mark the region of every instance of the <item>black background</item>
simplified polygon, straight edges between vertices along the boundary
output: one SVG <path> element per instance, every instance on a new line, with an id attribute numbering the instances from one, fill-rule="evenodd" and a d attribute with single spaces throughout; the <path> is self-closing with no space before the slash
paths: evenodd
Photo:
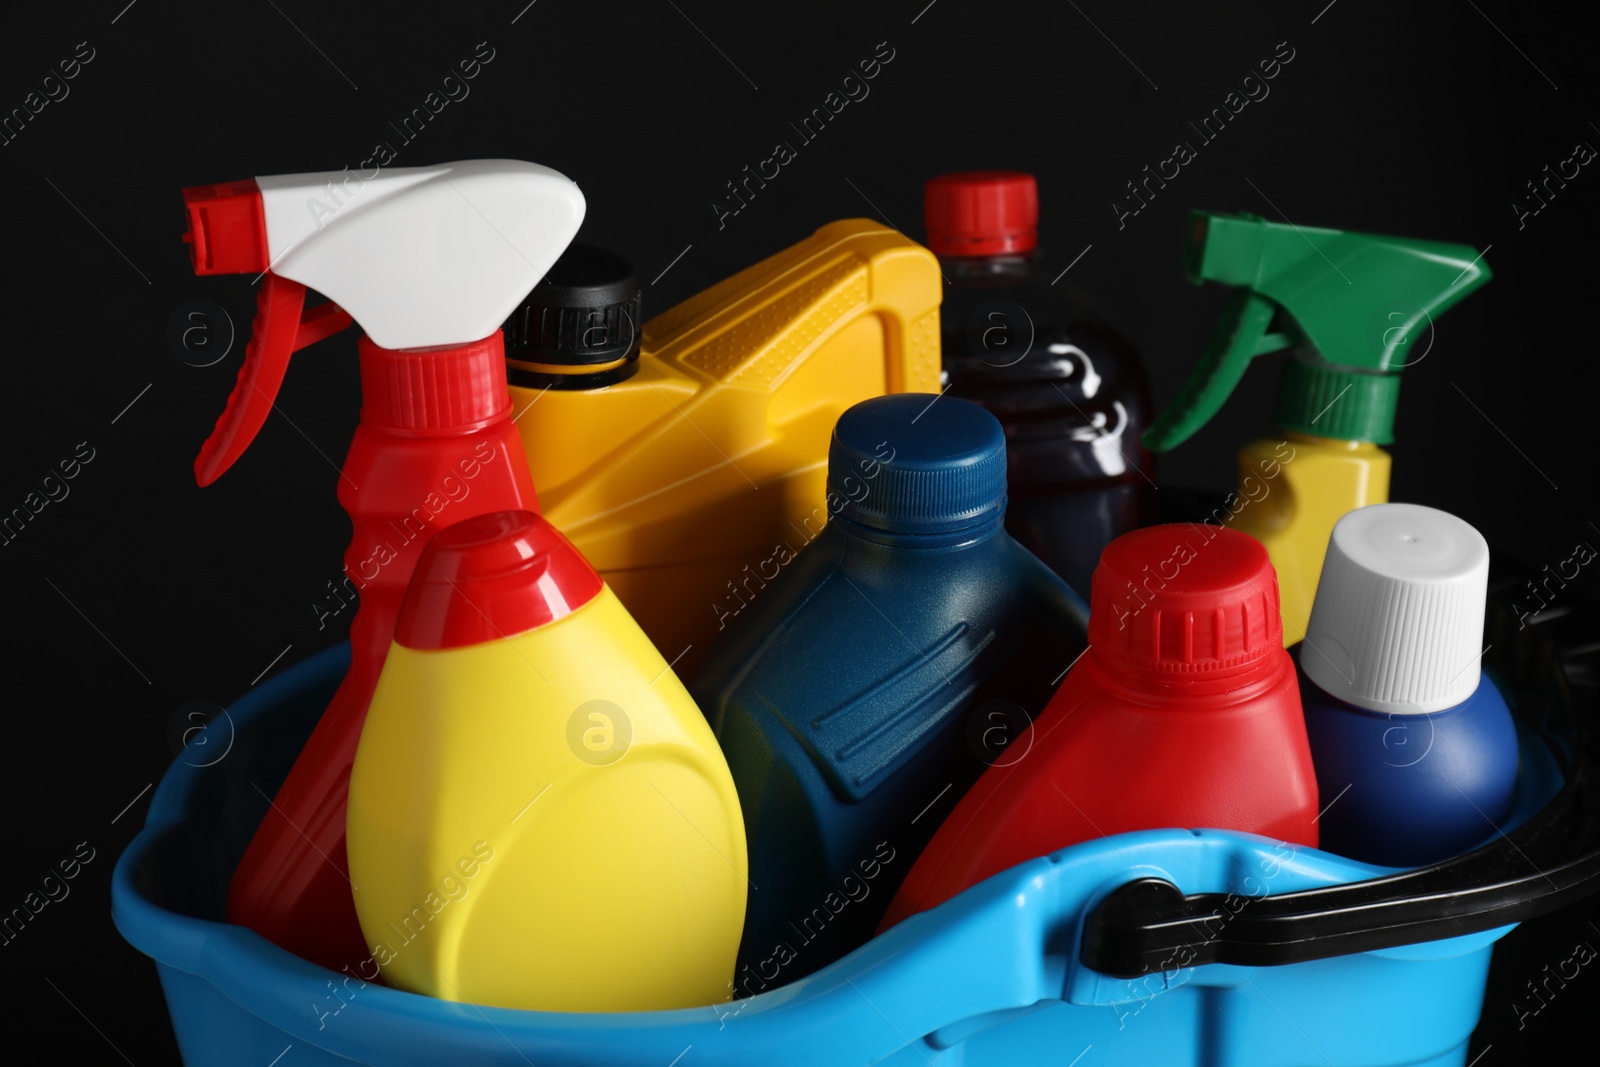
<path id="1" fill-rule="evenodd" d="M 256 175 L 357 167 L 380 139 L 397 146 L 396 166 L 499 155 L 536 160 L 572 176 L 589 200 L 581 239 L 623 252 L 637 265 L 649 316 L 839 217 L 874 216 L 921 237 L 921 181 L 944 170 L 997 166 L 1033 170 L 1040 179 L 1046 269 L 1089 291 L 1145 354 L 1159 405 L 1171 399 L 1211 329 L 1225 293 L 1184 283 L 1177 258 L 1187 209 L 1250 210 L 1276 220 L 1463 242 L 1485 249 L 1496 278 L 1442 320 L 1427 359 L 1405 372 L 1391 495 L 1455 511 L 1485 531 L 1499 564 L 1532 574 L 1600 540 L 1593 498 L 1593 277 L 1600 174 L 1592 163 L 1521 225 L 1511 201 L 1582 141 L 1600 147 L 1593 38 L 1564 6 L 1457 0 L 1196 4 L 939 0 L 765 4 L 683 0 L 346 5 L 287 0 L 217 4 L 105 0 L 75 5 L 8 5 L 0 32 L 0 111 L 7 113 L 85 41 L 95 57 L 0 153 L 7 271 L 0 510 L 10 511 L 85 440 L 95 459 L 0 552 L 5 614 L 5 840 L 0 910 L 8 911 L 83 840 L 96 852 L 71 889 L 2 949 L 9 1023 L 69 1062 L 173 1063 L 176 1055 L 152 964 L 120 940 L 109 919 L 109 876 L 169 758 L 173 713 L 188 700 L 231 701 L 281 653 L 280 668 L 342 638 L 346 617 L 320 631 L 310 602 L 338 572 L 348 526 L 332 490 L 359 408 L 354 331 L 296 356 L 273 416 L 246 457 L 213 488 L 196 488 L 190 463 L 223 406 L 244 349 L 205 369 L 183 363 L 165 341 L 170 316 L 188 300 L 213 301 L 245 332 L 256 295 L 245 277 L 193 278 L 184 244 L 179 187 Z M 1589 1060 L 1590 1012 L 1600 980 L 1586 969 L 1520 1029 L 1511 1002 L 1580 941 L 1600 946 L 1591 903 L 1513 931 L 1499 948 L 1473 1053 L 1482 1063 Z M 1209 428 L 1160 462 L 1161 483 L 1218 492 L 1231 488 L 1233 449 L 1265 428 L 1277 369 L 1265 359 Z M 894 52 L 875 80 L 739 214 L 719 222 L 709 203 L 746 164 L 753 165 L 882 41 Z M 1112 202 L 1143 167 L 1162 158 L 1284 41 L 1295 55 L 1253 104 L 1120 229 Z M 495 57 L 408 145 L 388 125 L 417 107 L 482 41 Z M 1579 603 L 1598 587 L 1587 569 L 1561 595 Z"/>

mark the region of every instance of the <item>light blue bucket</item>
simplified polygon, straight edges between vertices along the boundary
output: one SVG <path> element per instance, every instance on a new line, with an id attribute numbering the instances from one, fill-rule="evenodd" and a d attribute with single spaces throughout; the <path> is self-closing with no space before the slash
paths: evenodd
<path id="1" fill-rule="evenodd" d="M 1457 937 L 1278 966 L 1200 965 L 1126 981 L 1090 970 L 1080 959 L 1087 915 L 1113 891 L 1138 878 L 1161 877 L 1189 893 L 1272 895 L 1375 878 L 1390 871 L 1313 850 L 1296 851 L 1259 837 L 1216 831 L 1153 831 L 1104 838 L 1017 866 L 898 926 L 818 973 L 745 1000 L 701 1009 L 611 1015 L 526 1012 L 445 1002 L 327 972 L 222 919 L 230 873 L 255 829 L 261 790 L 273 793 L 346 670 L 349 649 L 337 647 L 285 672 L 231 706 L 232 748 L 209 767 L 178 759 L 160 782 L 143 830 L 122 854 L 113 879 L 113 915 L 121 934 L 154 960 L 187 1065 L 486 1065 L 556 1067 L 608 1064 L 654 1067 L 840 1065 L 1206 1065 L 1210 1066 L 1461 1065 L 1480 1010 L 1492 946 L 1509 925 Z M 1541 809 L 1561 785 L 1561 773 L 1545 744 L 1525 738 L 1518 822 Z"/>

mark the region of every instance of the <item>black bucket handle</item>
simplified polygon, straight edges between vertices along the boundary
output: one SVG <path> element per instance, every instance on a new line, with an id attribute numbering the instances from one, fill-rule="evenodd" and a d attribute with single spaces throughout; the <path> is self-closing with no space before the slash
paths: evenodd
<path id="1" fill-rule="evenodd" d="M 1102 900 L 1087 916 L 1080 957 L 1088 968 L 1117 978 L 1132 978 L 1162 970 L 1182 951 L 1186 966 L 1215 963 L 1255 966 L 1285 965 L 1483 932 L 1557 910 L 1600 889 L 1600 786 L 1591 707 L 1577 708 L 1567 659 L 1600 653 L 1593 613 L 1569 612 L 1536 620 L 1527 628 L 1503 596 L 1492 596 L 1486 626 L 1497 654 L 1486 659 L 1525 724 L 1548 745 L 1563 773 L 1563 788 L 1541 812 L 1521 826 L 1475 850 L 1429 866 L 1373 879 L 1238 901 L 1221 892 L 1187 895 L 1164 878 L 1143 878 L 1127 882 Z M 1575 671 L 1589 685 L 1587 664 Z"/>

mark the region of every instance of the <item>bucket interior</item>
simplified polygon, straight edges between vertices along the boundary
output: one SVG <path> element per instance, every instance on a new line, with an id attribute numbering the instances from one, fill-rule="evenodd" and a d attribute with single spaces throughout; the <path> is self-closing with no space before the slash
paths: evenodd
<path id="1" fill-rule="evenodd" d="M 206 726 L 206 745 L 186 748 L 168 769 L 146 820 L 151 827 L 173 819 L 149 846 L 133 873 L 134 886 L 150 904 L 184 917 L 224 922 L 231 876 L 277 792 L 339 684 L 350 660 L 347 644 L 326 651 L 281 674 L 224 710 Z M 256 722 L 270 714 L 270 727 Z"/>

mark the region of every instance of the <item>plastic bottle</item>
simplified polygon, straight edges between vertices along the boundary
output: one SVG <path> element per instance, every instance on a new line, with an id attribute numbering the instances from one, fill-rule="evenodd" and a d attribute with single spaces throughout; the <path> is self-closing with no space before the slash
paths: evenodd
<path id="1" fill-rule="evenodd" d="M 1518 774 L 1518 741 L 1511 711 L 1491 679 L 1480 671 L 1489 563 L 1488 544 L 1473 526 L 1446 512 L 1411 504 L 1380 504 L 1350 512 L 1333 529 L 1307 637 L 1298 650 L 1307 729 L 1321 792 L 1328 807 L 1321 820 L 1322 846 L 1339 854 L 1377 864 L 1411 868 L 1447 858 L 1493 836 L 1510 808 Z"/>
<path id="2" fill-rule="evenodd" d="M 1293 845 L 1317 846 L 1318 795 L 1293 664 L 1282 645 L 1278 590 L 1262 544 L 1241 533 L 1205 523 L 1149 527 L 1121 536 L 1106 549 L 1094 577 L 1088 649 L 1006 763 L 990 768 L 945 821 L 908 875 L 885 920 L 885 926 L 938 904 L 995 873 L 1073 844 L 1127 831 L 1170 828 L 1216 828 L 1260 834 Z"/>
<path id="3" fill-rule="evenodd" d="M 247 448 L 269 414 L 292 352 L 355 321 L 367 332 L 359 341 L 363 415 L 338 480 L 338 497 L 354 526 L 343 581 L 361 595 L 351 628 L 353 659 L 348 674 L 271 804 L 232 878 L 227 915 L 284 948 L 334 969 L 367 956 L 351 898 L 345 851 L 345 811 L 348 777 L 364 716 L 392 637 L 403 591 L 427 536 L 438 528 L 486 512 L 539 506 L 511 416 L 499 326 L 569 242 L 583 218 L 584 200 L 574 183 L 549 168 L 512 160 L 487 160 L 384 170 L 370 180 L 347 172 L 280 176 L 184 190 L 195 272 L 265 274 L 247 355 L 227 408 L 195 464 L 201 486 L 216 480 Z M 335 300 L 301 314 L 307 285 Z"/>
<path id="4" fill-rule="evenodd" d="M 1005 441 L 999 422 L 976 405 L 933 393 L 876 398 L 853 406 L 839 419 L 828 457 L 828 524 L 793 536 L 756 595 L 715 644 L 692 691 L 717 730 L 740 793 L 750 844 L 752 888 L 736 989 L 743 996 L 808 974 L 865 942 L 914 856 L 952 802 L 1044 705 L 1054 684 L 1084 645 L 1084 606 L 1067 585 L 1005 532 Z"/>
<path id="5" fill-rule="evenodd" d="M 1114 537 L 1153 520 L 1154 466 L 1140 439 L 1153 414 L 1144 372 L 1136 352 L 1078 292 L 1044 272 L 1037 244 L 1038 196 L 1035 178 L 1028 173 L 989 170 L 945 174 L 928 181 L 923 194 L 928 243 L 948 280 L 942 312 L 943 364 L 951 395 L 980 403 L 1001 421 L 1007 436 L 1009 499 L 1006 528 L 1086 598 L 1099 554 Z"/>
<path id="6" fill-rule="evenodd" d="M 627 321 L 637 287 L 623 259 L 577 250 L 528 300 L 508 326 L 508 365 L 517 419 L 545 514 L 589 559 L 683 678 L 691 680 L 727 615 L 742 611 L 741 587 L 807 524 L 818 529 L 827 518 L 824 483 L 829 436 L 841 412 L 858 401 L 886 393 L 939 390 L 938 309 L 942 281 L 930 252 L 877 221 L 841 220 L 646 321 L 630 346 Z"/>
<path id="7" fill-rule="evenodd" d="M 735 786 L 710 728 L 669 666 L 577 550 L 545 520 L 532 512 L 508 510 L 452 524 L 427 543 L 410 584 L 350 775 L 349 866 L 363 930 L 387 982 L 410 991 L 471 1004 L 547 1011 L 640 1011 L 705 1005 L 727 1000 L 745 908 L 747 870 L 744 834 Z"/>
<path id="8" fill-rule="evenodd" d="M 1332 526 L 1349 510 L 1388 500 L 1391 456 L 1378 446 L 1391 443 L 1401 370 L 1421 361 L 1432 347 L 1432 324 L 1453 305 L 1491 279 L 1489 269 L 1472 247 L 1273 223 L 1249 214 L 1227 215 L 1191 212 L 1184 267 L 1192 283 L 1212 280 L 1236 287 L 1202 360 L 1173 403 L 1144 438 L 1157 453 L 1178 446 L 1215 415 L 1256 356 L 1288 348 L 1293 353 L 1283 369 L 1274 421 L 1281 436 L 1254 441 L 1238 453 L 1240 485 L 1213 517 L 1262 540 L 1276 569 L 1283 602 L 1285 645 L 1303 639 Z"/>

